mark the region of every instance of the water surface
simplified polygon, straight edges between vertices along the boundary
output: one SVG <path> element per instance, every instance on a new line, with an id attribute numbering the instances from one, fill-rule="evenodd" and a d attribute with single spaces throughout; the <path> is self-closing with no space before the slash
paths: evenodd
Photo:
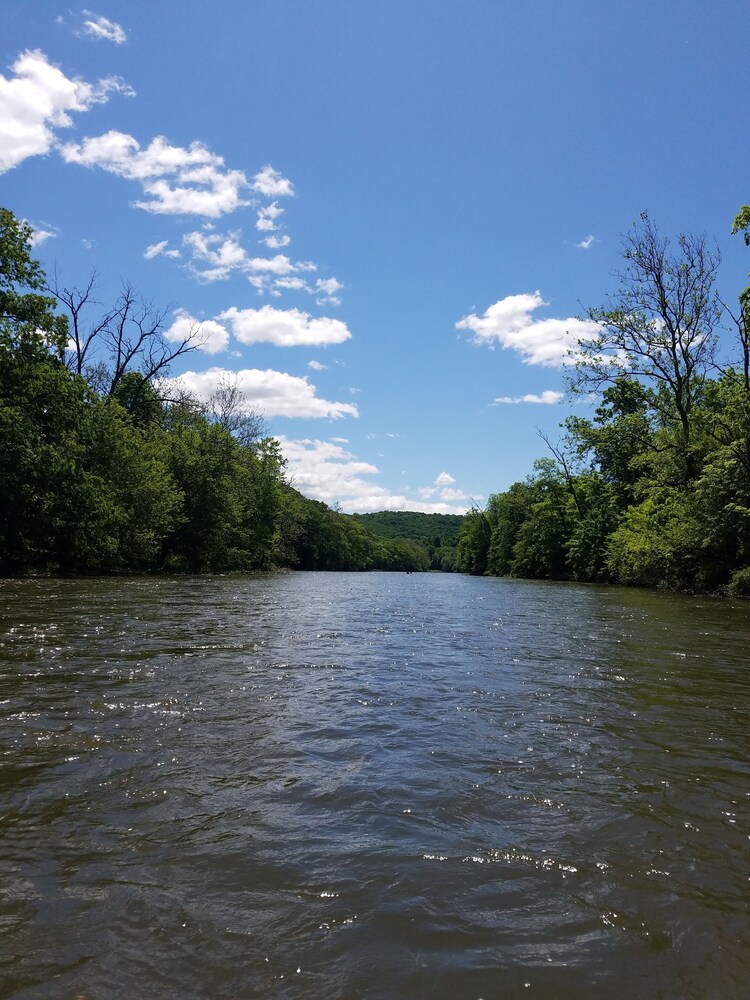
<path id="1" fill-rule="evenodd" d="M 750 974 L 750 625 L 744 605 L 615 589 L 432 575 L 310 573 L 269 577 L 3 582 L 0 592 L 0 991 L 5 997 L 533 998 L 552 1000 L 748 997 Z"/>

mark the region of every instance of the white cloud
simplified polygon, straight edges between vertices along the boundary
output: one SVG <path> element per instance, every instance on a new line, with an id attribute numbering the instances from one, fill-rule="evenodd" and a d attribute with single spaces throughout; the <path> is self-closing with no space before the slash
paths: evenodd
<path id="1" fill-rule="evenodd" d="M 263 207 L 259 210 L 256 224 L 256 228 L 261 231 L 273 231 L 277 230 L 276 219 L 284 212 L 275 201 L 271 205 Z"/>
<path id="2" fill-rule="evenodd" d="M 54 238 L 59 234 L 60 230 L 56 227 L 45 223 L 38 226 L 30 223 L 32 230 L 30 241 L 31 246 L 35 247 L 40 245 L 50 238 Z M 44 228 L 44 226 L 49 226 L 49 228 Z"/>
<path id="3" fill-rule="evenodd" d="M 216 218 L 251 203 L 241 197 L 241 192 L 249 186 L 243 171 L 225 169 L 223 158 L 196 141 L 186 148 L 171 145 L 164 136 L 155 137 L 144 149 L 132 135 L 111 130 L 100 136 L 87 138 L 80 144 L 70 143 L 61 147 L 61 155 L 68 162 L 101 169 L 140 184 L 147 199 L 134 202 L 135 206 L 156 214 L 190 214 Z"/>
<path id="4" fill-rule="evenodd" d="M 183 245 L 191 251 L 192 258 L 188 266 L 195 277 L 206 282 L 226 279 L 233 269 L 246 269 L 248 261 L 246 253 L 239 243 L 239 233 L 230 233 L 225 235 L 208 232 L 195 231 L 183 235 Z"/>
<path id="5" fill-rule="evenodd" d="M 309 290 L 309 286 L 305 280 L 299 277 L 289 277 L 287 278 L 279 278 L 274 283 L 274 287 L 288 290 Z"/>
<path id="6" fill-rule="evenodd" d="M 83 23 L 82 34 L 96 39 L 111 41 L 118 45 L 124 44 L 127 40 L 127 36 L 125 30 L 120 25 L 101 16 L 97 16 L 90 11 L 84 10 L 82 13 L 88 18 Z"/>
<path id="7" fill-rule="evenodd" d="M 554 405 L 560 402 L 563 397 L 563 393 L 555 390 L 545 390 L 540 394 L 528 394 L 513 397 L 507 396 L 499 397 L 494 400 L 494 404 L 517 404 L 524 403 Z"/>
<path id="8" fill-rule="evenodd" d="M 470 498 L 465 492 L 459 489 L 447 488 L 443 488 L 439 494 L 442 500 L 447 501 L 466 500 Z"/>
<path id="9" fill-rule="evenodd" d="M 352 453 L 339 446 L 348 442 L 337 437 L 328 441 L 306 439 L 298 441 L 280 437 L 282 450 L 288 461 L 288 471 L 297 489 L 305 495 L 329 504 L 339 503 L 344 512 L 365 512 L 385 510 L 409 510 L 430 513 L 465 513 L 466 506 L 457 507 L 445 502 L 428 502 L 413 499 L 401 494 L 395 494 L 366 478 L 380 474 L 377 466 L 358 460 Z"/>
<path id="10" fill-rule="evenodd" d="M 319 298 L 316 299 L 317 304 L 321 305 L 325 304 L 340 305 L 341 301 L 337 293 L 345 286 L 334 277 L 326 279 L 317 278 L 315 284 L 315 291 L 319 293 Z"/>
<path id="11" fill-rule="evenodd" d="M 252 186 L 254 190 L 267 197 L 275 197 L 292 196 L 294 193 L 292 183 L 269 165 L 266 165 L 259 173 L 254 176 Z"/>
<path id="12" fill-rule="evenodd" d="M 168 249 L 169 244 L 167 239 L 163 241 L 149 245 L 143 253 L 144 259 L 153 259 L 159 256 L 164 256 L 170 258 L 178 258 L 182 255 L 179 250 L 175 248 Z"/>
<path id="13" fill-rule="evenodd" d="M 584 250 L 588 250 L 592 246 L 596 239 L 591 233 L 580 242 L 575 244 L 576 247 Z"/>
<path id="14" fill-rule="evenodd" d="M 229 335 L 225 327 L 219 323 L 211 320 L 200 321 L 184 310 L 178 310 L 174 321 L 164 334 L 165 338 L 171 342 L 180 342 L 190 338 L 198 349 L 209 354 L 216 354 L 226 349 L 229 343 Z"/>
<path id="15" fill-rule="evenodd" d="M 274 235 L 264 239 L 262 242 L 270 249 L 280 249 L 290 244 L 292 239 L 287 235 Z"/>
<path id="16" fill-rule="evenodd" d="M 79 79 L 70 79 L 39 50 L 23 52 L 11 67 L 14 77 L 7 78 L 0 74 L 0 173 L 7 171 L 31 156 L 46 154 L 56 142 L 54 129 L 71 127 L 73 123 L 69 113 L 88 111 L 94 104 L 106 102 L 110 94 L 116 92 L 131 97 L 134 92 L 117 77 L 100 79 L 95 85 Z"/>
<path id="17" fill-rule="evenodd" d="M 316 371 L 320 371 L 327 370 L 328 366 L 316 360 L 311 360 L 308 364 L 308 368 Z"/>
<path id="18" fill-rule="evenodd" d="M 248 409 L 259 410 L 265 417 L 318 418 L 336 419 L 347 416 L 359 417 L 357 407 L 349 403 L 331 402 L 318 397 L 314 386 L 309 383 L 306 377 L 298 377 L 272 370 L 244 369 L 233 373 L 218 367 L 214 367 L 202 372 L 188 371 L 176 378 L 165 381 L 179 384 L 201 400 L 207 399 L 224 380 L 231 379 L 245 397 Z"/>
<path id="19" fill-rule="evenodd" d="M 316 270 L 316 265 L 309 261 L 292 261 L 287 255 L 278 253 L 271 257 L 250 257 L 240 243 L 242 232 L 234 231 L 223 234 L 204 228 L 183 235 L 183 245 L 190 253 L 189 270 L 201 283 L 227 279 L 234 270 L 244 274 L 259 293 L 268 293 L 279 296 L 281 290 L 300 290 L 313 294 L 317 290 L 309 284 L 298 274 Z M 335 279 L 327 279 L 326 284 L 333 282 L 333 287 L 344 287 Z M 331 298 L 326 300 L 323 304 L 339 302 Z"/>
<path id="20" fill-rule="evenodd" d="M 144 252 L 143 255 L 145 259 L 152 259 L 164 253 L 168 245 L 168 239 L 148 246 Z"/>
<path id="21" fill-rule="evenodd" d="M 246 261 L 246 268 L 255 271 L 266 272 L 281 276 L 296 272 L 298 270 L 298 266 L 292 263 L 288 256 L 281 254 L 277 254 L 272 258 L 251 258 Z"/>
<path id="22" fill-rule="evenodd" d="M 280 310 L 264 304 L 260 309 L 239 309 L 232 307 L 219 315 L 217 319 L 230 322 L 235 337 L 244 344 L 266 342 L 282 346 L 319 345 L 338 344 L 350 339 L 351 333 L 343 322 L 328 317 L 313 318 L 307 313 L 296 309 Z"/>
<path id="23" fill-rule="evenodd" d="M 568 353 L 576 348 L 578 340 L 595 338 L 599 327 L 593 322 L 576 318 L 533 320 L 530 314 L 539 307 L 546 305 L 538 290 L 532 294 L 512 295 L 498 301 L 489 307 L 482 316 L 471 314 L 458 322 L 455 328 L 472 330 L 474 343 L 492 345 L 495 340 L 503 347 L 518 352 L 523 358 L 524 363 L 555 367 L 563 365 L 568 359 Z"/>
<path id="24" fill-rule="evenodd" d="M 457 480 L 447 472 L 441 472 L 436 478 L 432 486 L 424 487 L 420 488 L 417 492 L 424 500 L 429 500 L 438 495 L 442 501 L 449 501 L 466 500 L 470 499 L 469 495 L 459 489 L 452 488 L 452 484 Z"/>
<path id="25" fill-rule="evenodd" d="M 446 486 L 451 485 L 455 483 L 455 478 L 447 472 L 443 471 L 436 478 L 434 482 L 436 486 Z"/>
<path id="26" fill-rule="evenodd" d="M 316 288 L 319 292 L 323 292 L 327 295 L 333 295 L 344 287 L 342 283 L 338 281 L 334 276 L 328 279 L 316 279 Z"/>

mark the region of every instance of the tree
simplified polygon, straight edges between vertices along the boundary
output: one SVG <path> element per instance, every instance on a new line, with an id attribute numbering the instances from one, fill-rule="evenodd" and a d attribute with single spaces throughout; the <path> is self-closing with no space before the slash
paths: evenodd
<path id="1" fill-rule="evenodd" d="M 723 309 L 713 287 L 720 259 L 718 248 L 709 246 L 706 237 L 680 233 L 674 250 L 645 212 L 621 242 L 625 269 L 616 275 L 622 283 L 616 294 L 601 307 L 589 309 L 587 316 L 599 326 L 599 333 L 590 340 L 580 340 L 574 355 L 574 373 L 570 384 L 574 390 L 597 390 L 624 377 L 642 380 L 648 389 L 650 406 L 658 413 L 664 426 L 676 431 L 676 442 L 686 480 L 693 478 L 697 472 L 695 456 L 690 453 L 694 410 L 700 399 L 704 379 L 713 367 L 716 345 L 715 329 Z"/>
<path id="2" fill-rule="evenodd" d="M 129 403 L 135 409 L 146 386 L 156 387 L 176 359 L 198 348 L 201 342 L 200 323 L 190 324 L 186 333 L 175 341 L 167 339 L 164 322 L 169 308 L 159 309 L 128 283 L 124 283 L 112 307 L 89 320 L 88 313 L 100 304 L 96 298 L 97 276 L 93 271 L 84 287 L 64 287 L 56 271 L 48 288 L 55 300 L 66 308 L 69 318 L 70 336 L 68 342 L 59 348 L 59 355 L 71 371 L 84 377 L 104 397 L 116 397 L 121 381 L 129 374 L 140 374 L 140 389 L 134 384 L 130 386 Z"/>
<path id="3" fill-rule="evenodd" d="M 32 230 L 28 224 L 16 218 L 10 210 L 0 207 L 0 347 L 5 351 L 17 350 L 42 356 L 62 349 L 68 337 L 68 325 L 66 319 L 54 313 L 55 300 L 37 293 L 44 288 L 44 275 L 40 265 L 30 254 Z"/>
<path id="4" fill-rule="evenodd" d="M 243 445 L 257 450 L 261 441 L 269 437 L 268 425 L 261 412 L 249 406 L 246 398 L 239 385 L 236 377 L 223 376 L 219 381 L 217 386 L 206 402 L 205 409 L 209 417 L 221 427 L 232 435 Z"/>
<path id="5" fill-rule="evenodd" d="M 621 506 L 625 506 L 634 499 L 635 489 L 654 448 L 652 417 L 649 407 L 649 393 L 643 385 L 634 379 L 622 377 L 618 379 L 604 391 L 593 421 L 575 416 L 568 417 L 565 421 L 567 444 L 579 462 L 587 461 L 616 492 Z"/>
<path id="6" fill-rule="evenodd" d="M 494 518 L 491 508 L 486 511 L 476 505 L 472 505 L 471 509 L 465 516 L 460 529 L 455 561 L 456 568 L 460 572 L 476 575 L 483 575 L 486 571 Z"/>

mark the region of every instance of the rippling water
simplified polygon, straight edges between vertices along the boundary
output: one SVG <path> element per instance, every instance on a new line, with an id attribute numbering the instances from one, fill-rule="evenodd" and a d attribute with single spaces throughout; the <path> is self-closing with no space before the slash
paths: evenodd
<path id="1" fill-rule="evenodd" d="M 4 582 L 0 589 L 0 993 L 12 997 L 551 998 L 558 1000 L 661 998 L 747 998 L 750 994 L 750 633 L 746 605 L 610 589 L 434 575 L 292 574 L 275 577 Z"/>

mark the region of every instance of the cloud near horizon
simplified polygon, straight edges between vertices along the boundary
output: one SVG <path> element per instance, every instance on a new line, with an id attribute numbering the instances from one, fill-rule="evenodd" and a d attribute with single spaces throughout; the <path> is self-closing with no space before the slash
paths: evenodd
<path id="1" fill-rule="evenodd" d="M 294 485 L 303 495 L 332 505 L 338 503 L 342 511 L 349 513 L 363 513 L 386 510 L 405 510 L 429 513 L 466 513 L 465 505 L 458 507 L 446 502 L 426 502 L 395 494 L 364 477 L 378 475 L 380 471 L 377 466 L 359 460 L 350 452 L 340 446 L 347 441 L 339 438 L 328 441 L 304 439 L 295 441 L 279 435 L 282 451 L 288 462 L 288 472 Z"/>
<path id="2" fill-rule="evenodd" d="M 594 339 L 600 329 L 594 322 L 573 317 L 564 319 L 533 319 L 531 314 L 538 308 L 548 305 L 538 290 L 531 294 L 510 295 L 494 303 L 480 316 L 471 313 L 455 324 L 458 330 L 471 330 L 473 343 L 494 346 L 495 341 L 504 348 L 513 350 L 522 356 L 523 363 L 551 367 L 560 367 L 566 363 L 580 340 Z"/>

